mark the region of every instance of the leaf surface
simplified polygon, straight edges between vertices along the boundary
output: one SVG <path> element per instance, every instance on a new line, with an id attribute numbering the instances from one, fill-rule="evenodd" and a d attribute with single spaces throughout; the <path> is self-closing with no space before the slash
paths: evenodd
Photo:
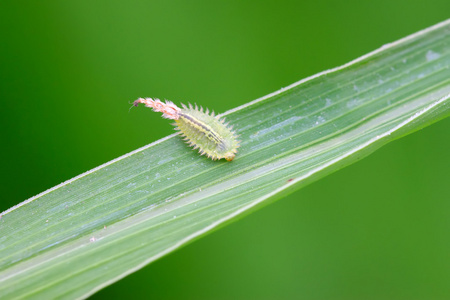
<path id="1" fill-rule="evenodd" d="M 172 135 L 116 159 L 40 194 L 2 213 L 0 221 L 0 297 L 83 298 L 129 274 L 243 213 L 274 200 L 302 186 L 369 154 L 389 141 L 415 131 L 450 115 L 450 22 L 446 21 L 381 48 L 341 67 L 318 74 L 223 114 L 240 135 L 241 147 L 233 162 L 209 160 L 186 147 L 178 136 Z"/>

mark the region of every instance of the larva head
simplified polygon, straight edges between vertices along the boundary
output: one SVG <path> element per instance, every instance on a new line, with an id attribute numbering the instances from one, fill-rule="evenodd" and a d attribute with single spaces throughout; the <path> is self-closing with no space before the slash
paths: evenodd
<path id="1" fill-rule="evenodd" d="M 234 153 L 230 153 L 225 155 L 225 159 L 228 161 L 232 161 L 234 159 L 235 155 Z"/>

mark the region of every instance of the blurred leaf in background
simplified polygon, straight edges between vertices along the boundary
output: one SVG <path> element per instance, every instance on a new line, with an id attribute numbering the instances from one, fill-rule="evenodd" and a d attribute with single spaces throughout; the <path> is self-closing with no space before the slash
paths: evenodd
<path id="1" fill-rule="evenodd" d="M 140 96 L 151 96 L 186 102 L 196 102 L 221 112 L 264 95 L 305 77 L 341 64 L 392 41 L 448 18 L 449 1 L 307 2 L 233 2 L 220 3 L 171 1 L 162 3 L 139 1 L 124 2 L 118 1 L 47 1 L 43 3 L 26 1 L 0 3 L 0 23 L 2 42 L 0 48 L 0 96 L 3 104 L 1 122 L 3 147 L 1 211 L 63 181 L 125 153 L 172 133 L 172 129 L 165 120 L 129 110 L 129 102 Z M 284 199 L 200 240 L 109 287 L 93 296 L 103 298 L 132 296 L 146 298 L 288 298 L 329 299 L 346 298 L 445 299 L 450 297 L 450 258 L 449 177 L 450 121 L 446 119 L 417 133 L 388 145 L 366 159 L 295 193 Z"/>

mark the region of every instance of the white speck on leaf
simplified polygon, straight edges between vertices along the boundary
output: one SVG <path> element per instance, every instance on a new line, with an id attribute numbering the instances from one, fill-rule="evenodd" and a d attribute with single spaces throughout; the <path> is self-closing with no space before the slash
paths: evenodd
<path id="1" fill-rule="evenodd" d="M 346 104 L 347 108 L 352 108 L 358 105 L 359 103 L 358 99 L 354 98 L 352 99 L 349 100 L 349 102 L 348 100 Z"/>
<path id="2" fill-rule="evenodd" d="M 325 122 L 325 118 L 321 116 L 318 116 L 317 118 L 316 125 L 321 124 Z"/>
<path id="3" fill-rule="evenodd" d="M 428 61 L 432 61 L 437 59 L 441 57 L 441 54 L 438 53 L 431 50 L 428 50 L 426 54 L 426 60 Z"/>

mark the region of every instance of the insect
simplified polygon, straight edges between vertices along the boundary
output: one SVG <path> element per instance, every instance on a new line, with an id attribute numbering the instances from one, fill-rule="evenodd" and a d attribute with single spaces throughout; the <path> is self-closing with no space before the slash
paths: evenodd
<path id="1" fill-rule="evenodd" d="M 162 117 L 175 120 L 174 124 L 175 128 L 184 139 L 184 141 L 195 149 L 199 149 L 200 155 L 205 155 L 213 160 L 225 158 L 228 162 L 233 160 L 240 142 L 236 140 L 237 136 L 232 127 L 225 123 L 225 119 L 215 115 L 213 111 L 210 113 L 208 109 L 204 112 L 201 106 L 200 110 L 196 104 L 194 108 L 190 103 L 189 106 L 182 104 L 182 108 L 180 108 L 170 101 L 166 100 L 164 103 L 158 99 L 146 98 L 138 98 L 132 105 L 137 106 L 142 102 L 145 106 L 153 109 L 153 111 L 163 113 Z"/>

